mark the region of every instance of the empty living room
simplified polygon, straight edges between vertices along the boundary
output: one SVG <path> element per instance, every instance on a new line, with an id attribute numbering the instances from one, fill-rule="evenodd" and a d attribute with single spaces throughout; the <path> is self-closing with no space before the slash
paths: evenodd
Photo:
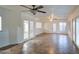
<path id="1" fill-rule="evenodd" d="M 0 54 L 78 54 L 79 52 L 79 5 L 0 5 Z"/>

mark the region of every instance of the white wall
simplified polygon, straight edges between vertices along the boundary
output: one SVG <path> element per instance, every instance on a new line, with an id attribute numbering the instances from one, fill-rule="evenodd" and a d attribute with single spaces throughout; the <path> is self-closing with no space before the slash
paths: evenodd
<path id="1" fill-rule="evenodd" d="M 39 21 L 35 21 L 35 35 L 39 35 L 39 34 L 43 33 L 43 22 Z M 42 24 L 42 28 L 36 28 L 36 23 L 39 22 Z"/>
<path id="2" fill-rule="evenodd" d="M 44 22 L 44 32 L 47 33 L 52 33 L 53 31 L 52 32 L 52 27 L 53 23 L 52 25 L 53 22 Z"/>
<path id="3" fill-rule="evenodd" d="M 17 12 L 6 8 L 0 7 L 0 15 L 2 18 L 2 32 L 0 32 L 0 47 L 1 47 L 5 46 L 9 44 L 13 44 L 17 43 L 22 42 L 23 38 L 22 26 L 22 22 L 20 14 L 20 12 Z M 20 35 L 16 35 L 19 33 L 22 33 Z M 21 32 L 18 32 L 19 31 Z M 19 37 L 18 38 L 18 36 L 19 36 Z"/>

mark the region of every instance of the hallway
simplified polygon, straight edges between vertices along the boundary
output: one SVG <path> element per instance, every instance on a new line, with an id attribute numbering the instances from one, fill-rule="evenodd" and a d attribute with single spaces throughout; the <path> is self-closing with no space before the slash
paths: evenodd
<path id="1" fill-rule="evenodd" d="M 24 44 L 23 49 L 23 53 L 24 53 L 27 54 L 25 53 L 34 54 L 77 54 L 78 52 L 78 51 L 74 45 L 70 40 L 67 35 L 63 34 L 42 34 L 38 36 L 31 40 L 30 40 Z"/>

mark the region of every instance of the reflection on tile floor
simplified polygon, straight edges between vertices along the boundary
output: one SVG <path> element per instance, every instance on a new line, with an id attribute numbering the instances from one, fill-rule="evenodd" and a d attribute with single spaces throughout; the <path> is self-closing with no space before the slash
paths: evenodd
<path id="1" fill-rule="evenodd" d="M 77 53 L 77 50 L 74 45 L 69 39 L 67 35 L 53 34 L 45 34 L 41 35 L 37 37 L 32 40 L 31 40 L 24 44 L 23 49 L 23 53 L 34 54 L 73 54 Z"/>

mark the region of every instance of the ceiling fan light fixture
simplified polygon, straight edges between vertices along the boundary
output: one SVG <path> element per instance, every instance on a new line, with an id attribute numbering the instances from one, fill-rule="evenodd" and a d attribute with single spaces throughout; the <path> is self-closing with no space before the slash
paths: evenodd
<path id="1" fill-rule="evenodd" d="M 36 13 L 36 11 L 35 10 L 30 10 L 32 14 L 33 13 L 34 16 Z"/>
<path id="2" fill-rule="evenodd" d="M 49 21 L 53 21 L 54 15 L 52 15 L 48 17 Z"/>

